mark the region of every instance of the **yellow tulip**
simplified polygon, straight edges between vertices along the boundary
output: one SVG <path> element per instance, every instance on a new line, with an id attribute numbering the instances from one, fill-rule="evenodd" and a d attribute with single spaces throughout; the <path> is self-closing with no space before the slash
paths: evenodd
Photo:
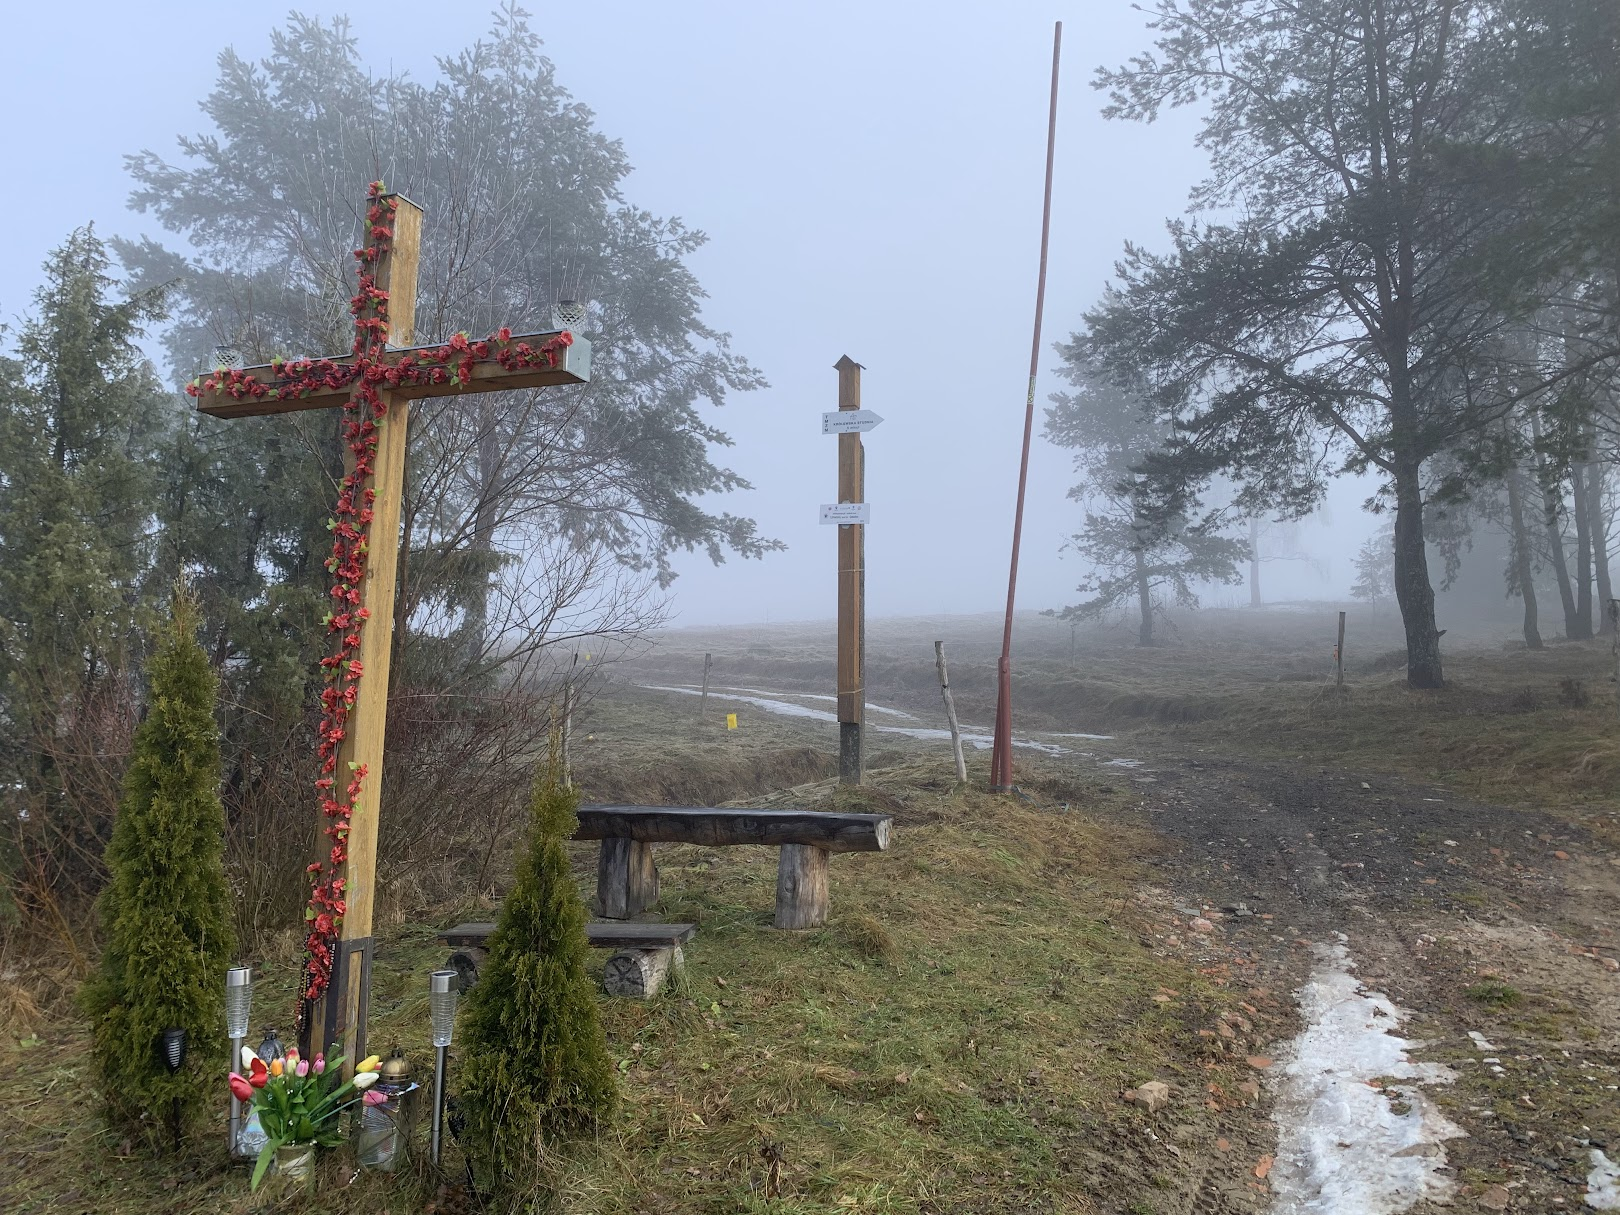
<path id="1" fill-rule="evenodd" d="M 368 1057 L 356 1065 L 356 1072 L 360 1073 L 373 1072 L 377 1070 L 380 1064 L 380 1056 L 374 1054 Z"/>
<path id="2" fill-rule="evenodd" d="M 276 1058 L 270 1063 L 269 1070 L 270 1075 L 274 1077 L 279 1077 L 283 1075 L 284 1067 L 282 1058 Z"/>

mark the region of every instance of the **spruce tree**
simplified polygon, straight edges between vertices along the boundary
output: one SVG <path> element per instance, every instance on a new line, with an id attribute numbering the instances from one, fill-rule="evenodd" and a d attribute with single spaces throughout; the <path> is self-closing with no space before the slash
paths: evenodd
<path id="1" fill-rule="evenodd" d="M 176 593 L 172 617 L 148 666 L 151 702 L 134 738 L 132 758 L 106 858 L 111 879 L 99 902 L 105 939 L 98 970 L 82 991 L 82 1005 L 92 1021 L 95 1056 L 110 1117 L 126 1127 L 154 1138 L 165 1132 L 176 1102 L 184 1120 L 218 1106 L 227 1045 L 224 1033 L 224 974 L 234 950 L 222 857 L 224 818 L 219 794 L 220 750 L 214 711 L 217 681 L 196 638 L 197 610 L 184 591 Z M 171 1075 L 160 1055 L 160 1035 L 170 1026 L 187 1032 L 188 1058 L 179 1072 Z"/>
<path id="2" fill-rule="evenodd" d="M 488 946 L 489 954 L 463 1013 L 460 1103 L 467 1116 L 466 1141 L 488 1176 L 505 1184 L 532 1173 L 543 1146 L 590 1129 L 611 1110 L 618 1094 L 587 963 L 586 913 L 574 882 L 564 844 L 577 827 L 578 793 L 562 784 L 556 753 L 537 775 L 532 801 L 531 840 Z"/>

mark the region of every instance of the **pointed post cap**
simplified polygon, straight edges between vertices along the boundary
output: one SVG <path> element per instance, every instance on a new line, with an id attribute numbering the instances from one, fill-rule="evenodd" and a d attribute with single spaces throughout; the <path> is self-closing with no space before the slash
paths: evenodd
<path id="1" fill-rule="evenodd" d="M 856 362 L 845 353 L 834 366 L 837 371 L 844 372 L 857 369 L 863 369 L 863 365 Z"/>

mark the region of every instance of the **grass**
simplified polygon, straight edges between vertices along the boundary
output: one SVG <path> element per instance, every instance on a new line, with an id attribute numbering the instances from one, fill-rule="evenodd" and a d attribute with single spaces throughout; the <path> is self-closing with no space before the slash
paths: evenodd
<path id="1" fill-rule="evenodd" d="M 1394 609 L 1348 604 L 1346 687 L 1333 686 L 1333 652 L 1339 604 L 1312 603 L 1271 610 L 1226 609 L 1176 613 L 1157 647 L 1139 648 L 1129 627 L 1089 625 L 1077 630 L 1072 658 L 1068 623 L 1030 615 L 1020 617 L 1014 645 L 1015 712 L 1018 729 L 1109 733 L 1124 743 L 1138 738 L 1177 747 L 1387 771 L 1447 785 L 1461 795 L 1580 815 L 1603 811 L 1620 776 L 1620 722 L 1610 638 L 1570 643 L 1550 639 L 1541 651 L 1527 651 L 1509 626 L 1452 626 L 1442 644 L 1447 686 L 1434 692 L 1406 687 L 1403 638 Z M 939 717 L 931 637 L 947 640 L 952 686 L 964 721 L 984 726 L 993 718 L 999 621 L 984 616 L 872 621 L 867 634 L 867 687 L 872 701 Z M 685 631 L 670 634 L 646 663 L 649 683 L 695 682 L 705 650 L 715 650 L 714 683 L 824 691 L 832 682 L 829 638 L 823 625 L 786 625 L 767 630 Z"/>
<path id="2" fill-rule="evenodd" d="M 1493 980 L 1487 980 L 1464 988 L 1463 995 L 1479 1004 L 1499 1008 L 1515 1007 L 1523 1001 L 1523 993 L 1509 984 Z"/>
<path id="3" fill-rule="evenodd" d="M 1209 1085 L 1241 1083 L 1242 1053 L 1198 1032 L 1245 996 L 1144 945 L 1133 868 L 1157 843 L 1042 804 L 1016 805 L 951 785 L 948 767 L 935 759 L 883 770 L 853 796 L 824 781 L 795 789 L 797 803 L 891 808 L 898 822 L 891 852 L 834 858 L 832 919 L 824 929 L 789 935 L 773 930 L 774 850 L 680 846 L 661 850 L 662 917 L 699 923 L 682 989 L 649 1002 L 601 1002 L 626 1100 L 602 1136 L 550 1162 L 560 1212 L 903 1212 L 982 1211 L 1096 1211 L 1098 1195 L 1174 1182 L 1160 1157 L 1143 1154 L 1142 1115 L 1120 1093 L 1149 1079 L 1165 1079 L 1178 1093 L 1176 1120 L 1197 1126 L 1217 1118 L 1200 1098 Z M 146 1159 L 114 1141 L 96 1118 L 82 1029 L 64 1014 L 45 1015 L 30 1046 L 13 1036 L 0 1045 L 0 1209 L 30 1215 L 100 1212 L 232 1212 L 267 1209 L 219 1159 L 217 1135 L 172 1158 Z M 435 927 L 487 909 L 469 904 L 390 932 L 379 944 L 370 1036 L 374 1049 L 403 1042 L 420 1074 L 427 1074 L 425 973 L 443 961 Z M 431 1180 L 363 1178 L 350 1190 L 334 1172 L 324 1207 L 287 1200 L 273 1209 L 422 1210 Z M 291 958 L 281 958 L 261 982 L 256 1028 L 291 1006 Z M 583 882 L 592 854 L 582 846 L 576 857 Z"/>

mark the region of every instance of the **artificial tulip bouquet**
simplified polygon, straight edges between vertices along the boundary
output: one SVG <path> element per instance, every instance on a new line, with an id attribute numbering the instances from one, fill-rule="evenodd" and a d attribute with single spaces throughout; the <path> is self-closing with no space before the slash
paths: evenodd
<path id="1" fill-rule="evenodd" d="M 378 1080 L 379 1056 L 373 1055 L 356 1065 L 354 1077 L 341 1083 L 343 1056 L 328 1061 L 318 1053 L 313 1062 L 299 1057 L 296 1048 L 267 1064 L 244 1046 L 241 1061 L 248 1070 L 247 1076 L 232 1072 L 229 1077 L 231 1093 L 254 1110 L 268 1139 L 257 1159 L 251 1178 L 251 1188 L 256 1189 L 279 1146 L 310 1143 L 325 1147 L 336 1146 L 340 1139 L 338 1115 L 357 1104 L 382 1104 L 386 1096 L 370 1089 Z"/>

